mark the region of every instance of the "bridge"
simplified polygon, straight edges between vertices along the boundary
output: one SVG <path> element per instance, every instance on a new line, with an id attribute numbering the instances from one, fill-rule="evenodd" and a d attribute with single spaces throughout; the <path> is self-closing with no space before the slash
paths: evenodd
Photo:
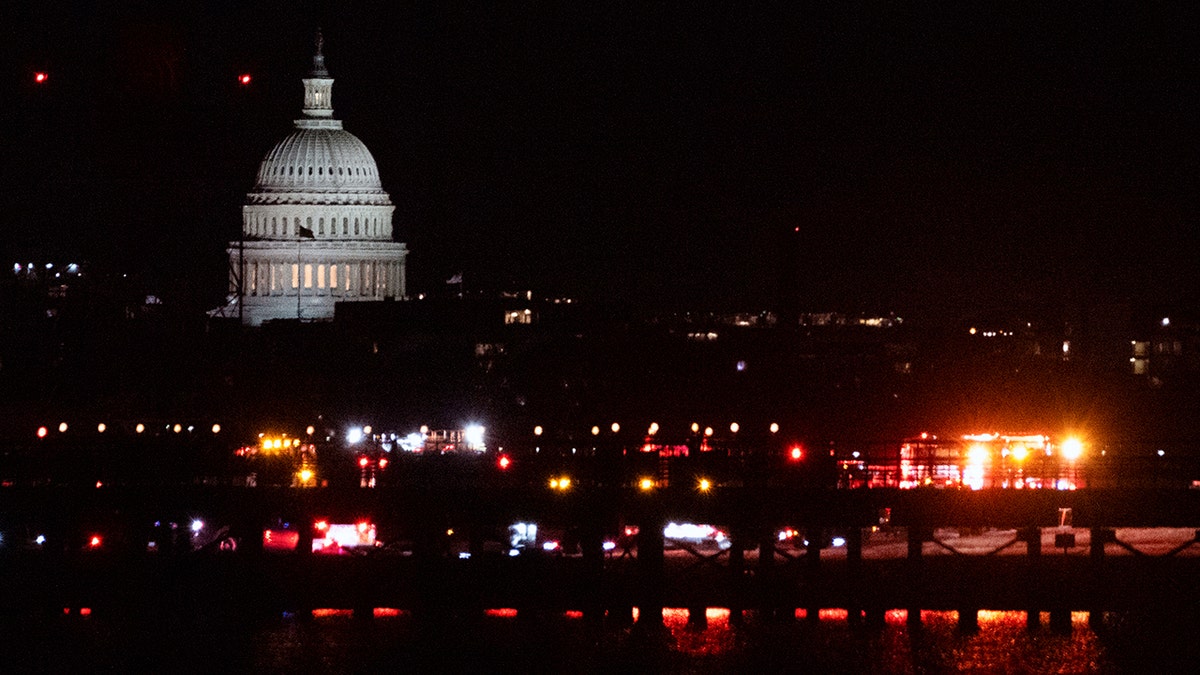
<path id="1" fill-rule="evenodd" d="M 686 607 L 694 621 L 703 624 L 706 607 L 728 607 L 735 623 L 746 609 L 768 616 L 819 618 L 821 609 L 845 608 L 853 622 L 881 621 L 885 611 L 903 609 L 917 622 L 922 610 L 959 610 L 960 624 L 969 631 L 979 609 L 1025 610 L 1034 626 L 1047 611 L 1056 626 L 1069 626 L 1071 611 L 1086 611 L 1099 624 L 1105 612 L 1132 610 L 1200 618 L 1200 491 L 1172 489 L 988 490 L 809 489 L 778 486 L 650 489 L 577 486 L 566 490 L 444 484 L 367 490 L 209 487 L 113 488 L 28 487 L 0 489 L 0 579 L 0 611 L 12 613 L 77 611 L 155 614 L 199 612 L 246 616 L 342 607 L 364 616 L 393 608 L 441 619 L 469 617 L 500 608 L 528 617 L 575 611 L 594 620 L 630 622 L 654 626 L 665 607 Z M 312 551 L 318 523 L 370 522 L 382 544 L 331 556 Z M 530 522 L 556 537 L 557 549 L 512 548 L 509 525 Z M 674 539 L 663 532 L 669 523 L 709 523 L 720 529 L 725 540 Z M 294 532 L 291 547 L 274 547 L 263 532 Z"/>

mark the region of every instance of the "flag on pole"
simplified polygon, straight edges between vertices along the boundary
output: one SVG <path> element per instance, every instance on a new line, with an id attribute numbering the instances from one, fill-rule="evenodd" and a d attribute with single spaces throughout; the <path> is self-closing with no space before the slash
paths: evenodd
<path id="1" fill-rule="evenodd" d="M 310 229 L 299 225 L 298 230 L 298 236 L 301 238 L 314 239 L 315 237 L 313 231 Z"/>

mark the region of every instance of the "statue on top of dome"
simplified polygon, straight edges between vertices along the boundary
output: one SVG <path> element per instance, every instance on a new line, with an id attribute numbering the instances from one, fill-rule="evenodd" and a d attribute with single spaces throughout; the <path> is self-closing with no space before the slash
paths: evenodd
<path id="1" fill-rule="evenodd" d="M 323 51 L 323 35 L 320 27 L 316 29 L 315 42 L 315 52 L 313 56 L 313 66 L 309 77 L 329 78 L 329 73 L 325 66 Z"/>

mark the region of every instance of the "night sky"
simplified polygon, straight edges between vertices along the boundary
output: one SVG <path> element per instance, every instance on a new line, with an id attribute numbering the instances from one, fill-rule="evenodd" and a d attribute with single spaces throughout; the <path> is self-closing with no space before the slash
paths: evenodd
<path id="1" fill-rule="evenodd" d="M 82 258 L 98 268 L 129 271 L 168 299 L 214 306 L 224 292 L 224 244 L 238 235 L 241 202 L 260 159 L 298 117 L 314 27 L 323 26 L 337 117 L 372 150 L 396 207 L 396 230 L 410 248 L 410 291 L 436 291 L 461 270 L 468 290 L 524 289 L 658 307 L 764 308 L 794 299 L 804 309 L 954 316 L 984 309 L 1196 300 L 1199 51 L 1195 47 L 1197 16 L 1190 13 L 1081 3 L 1070 8 L 1031 6 L 858 9 L 703 3 L 573 3 L 476 7 L 474 3 L 405 3 L 381 13 L 374 2 L 199 2 L 188 3 L 6 2 L 0 14 L 4 258 Z M 247 88 L 235 80 L 244 71 L 254 78 Z"/>

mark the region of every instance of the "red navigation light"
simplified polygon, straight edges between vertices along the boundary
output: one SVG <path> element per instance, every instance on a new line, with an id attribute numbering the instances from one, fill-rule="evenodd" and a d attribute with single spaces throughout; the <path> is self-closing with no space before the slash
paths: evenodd
<path id="1" fill-rule="evenodd" d="M 498 460 L 497 463 L 500 469 L 504 470 L 508 469 L 511 465 L 511 459 L 506 455 L 501 455 Z"/>
<path id="2" fill-rule="evenodd" d="M 48 73 L 41 71 L 39 71 L 34 74 L 34 81 L 39 84 L 44 83 L 48 78 Z"/>
<path id="3" fill-rule="evenodd" d="M 789 458 L 793 461 L 800 461 L 803 457 L 803 448 L 797 445 L 792 447 L 789 452 Z"/>
<path id="4" fill-rule="evenodd" d="M 238 81 L 242 86 L 250 84 L 251 80 L 251 75 L 243 73 L 238 77 Z"/>
<path id="5" fill-rule="evenodd" d="M 361 457 L 358 462 L 360 466 L 364 468 L 368 466 L 370 460 L 366 457 Z"/>

